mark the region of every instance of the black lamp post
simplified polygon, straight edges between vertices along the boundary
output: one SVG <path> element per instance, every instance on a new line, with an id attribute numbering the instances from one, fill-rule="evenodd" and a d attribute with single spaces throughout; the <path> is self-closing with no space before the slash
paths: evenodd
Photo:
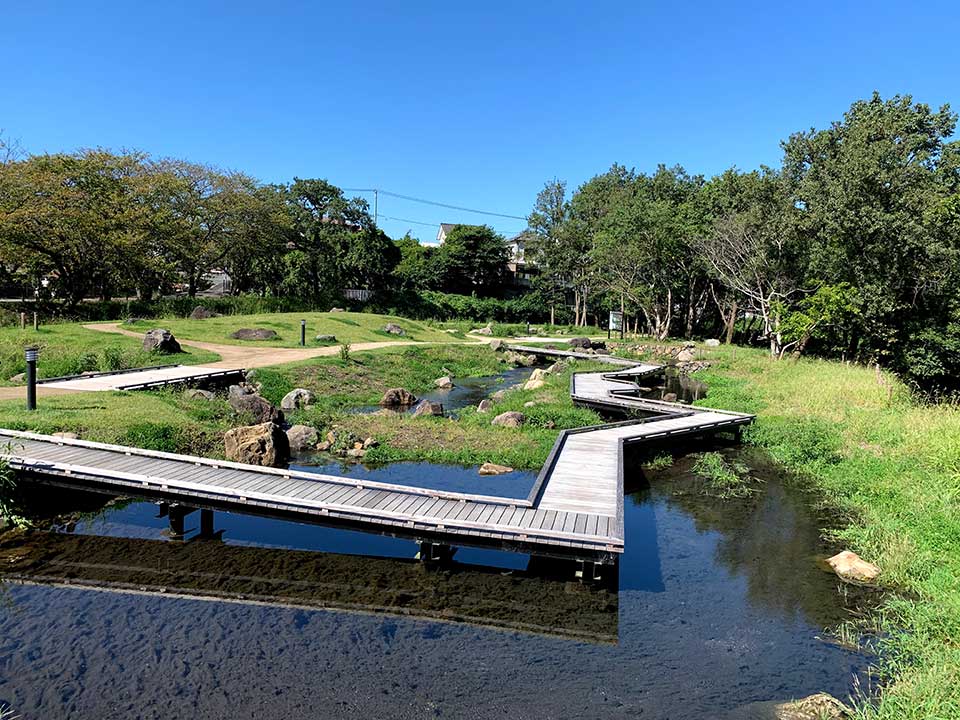
<path id="1" fill-rule="evenodd" d="M 306 320 L 302 318 L 301 322 L 300 333 L 300 345 L 305 347 L 306 331 Z"/>
<path id="2" fill-rule="evenodd" d="M 26 369 L 27 395 L 27 410 L 30 411 L 36 410 L 37 405 L 36 401 L 37 367 L 37 361 L 39 352 L 39 348 L 35 347 L 29 347 L 25 349 Z"/>

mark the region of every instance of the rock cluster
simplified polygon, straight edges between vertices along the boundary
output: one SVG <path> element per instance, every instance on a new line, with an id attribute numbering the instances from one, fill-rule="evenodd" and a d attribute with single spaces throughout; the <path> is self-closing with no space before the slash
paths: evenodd
<path id="1" fill-rule="evenodd" d="M 507 351 L 503 356 L 505 361 L 511 364 L 525 367 L 529 367 L 535 364 L 537 359 L 535 355 L 518 353 L 513 351 Z"/>
<path id="2" fill-rule="evenodd" d="M 161 328 L 155 328 L 146 332 L 142 343 L 143 350 L 150 352 L 154 352 L 164 354 L 169 354 L 180 353 L 182 350 L 180 344 L 169 330 Z"/>
<path id="3" fill-rule="evenodd" d="M 229 336 L 234 339 L 245 340 L 271 340 L 277 338 L 277 334 L 274 330 L 263 328 L 240 328 Z"/>

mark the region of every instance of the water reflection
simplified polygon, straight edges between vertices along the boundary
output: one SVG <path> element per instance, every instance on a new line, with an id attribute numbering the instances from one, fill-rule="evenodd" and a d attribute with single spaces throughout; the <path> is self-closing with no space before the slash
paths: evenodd
<path id="1" fill-rule="evenodd" d="M 480 557 L 463 548 L 449 567 L 425 567 L 410 560 L 416 549 L 411 541 L 227 513 L 216 513 L 224 542 L 162 540 L 155 506 L 138 502 L 79 519 L 59 533 L 38 533 L 0 546 L 3 567 L 46 585 L 10 585 L 15 610 L 0 608 L 0 695 L 28 717 L 167 716 L 186 712 L 204 718 L 263 717 L 567 717 L 620 718 L 755 717 L 755 703 L 799 697 L 823 690 L 844 698 L 869 659 L 819 638 L 848 611 L 833 579 L 816 567 L 821 519 L 809 510 L 803 494 L 773 474 L 748 503 L 723 502 L 690 490 L 689 460 L 682 459 L 670 470 L 642 473 L 636 460 L 629 461 L 625 504 L 626 550 L 620 564 L 619 593 L 570 581 L 568 569 L 538 558 L 502 553 Z M 64 583 L 116 590 L 125 592 L 96 592 Z"/>

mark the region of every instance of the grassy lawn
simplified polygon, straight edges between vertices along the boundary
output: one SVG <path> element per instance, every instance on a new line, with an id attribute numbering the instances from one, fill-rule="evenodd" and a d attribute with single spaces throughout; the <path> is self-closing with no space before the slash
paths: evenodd
<path id="1" fill-rule="evenodd" d="M 337 343 L 355 343 L 406 340 L 426 342 L 455 342 L 464 340 L 461 330 L 449 334 L 441 327 L 431 327 L 424 323 L 394 316 L 347 312 L 337 313 L 272 313 L 253 315 L 227 315 L 201 320 L 170 318 L 140 321 L 124 327 L 145 331 L 154 327 L 168 328 L 177 338 L 224 344 L 275 347 L 299 347 L 301 319 L 307 321 L 307 345 L 314 348 L 320 344 L 314 339 L 318 335 L 335 335 Z M 279 337 L 272 340 L 249 341 L 233 339 L 229 336 L 240 328 L 262 328 L 275 331 Z M 399 336 L 385 332 L 383 328 L 388 323 L 395 323 L 405 330 L 405 335 Z"/>
<path id="2" fill-rule="evenodd" d="M 818 360 L 774 361 L 761 351 L 720 348 L 706 351 L 714 366 L 697 376 L 710 386 L 708 398 L 700 404 L 758 413 L 758 420 L 746 439 L 768 450 L 776 460 L 809 478 L 821 501 L 844 516 L 848 524 L 837 536 L 848 547 L 882 568 L 881 582 L 900 591 L 898 598 L 887 601 L 877 621 L 884 635 L 884 680 L 889 682 L 877 708 L 863 707 L 858 711 L 863 717 L 893 720 L 960 718 L 960 407 L 930 406 L 917 402 L 895 378 L 871 369 Z"/>
<path id="3" fill-rule="evenodd" d="M 195 364 L 219 360 L 218 355 L 193 348 L 185 348 L 183 353 L 171 355 L 160 355 L 143 351 L 140 339 L 116 334 L 109 334 L 86 329 L 79 324 L 66 323 L 43 326 L 37 331 L 6 327 L 0 329 L 0 384 L 8 384 L 9 378 L 25 371 L 24 348 L 35 344 L 41 348 L 38 364 L 38 373 L 41 378 L 77 374 L 87 371 L 104 371 L 165 364 Z"/>
<path id="4" fill-rule="evenodd" d="M 42 397 L 35 412 L 25 412 L 21 401 L 0 401 L 0 427 L 48 434 L 63 431 L 76 432 L 85 440 L 122 444 L 156 450 L 223 457 L 222 433 L 235 425 L 230 408 L 224 399 L 212 401 L 187 399 L 183 394 L 171 390 L 160 392 L 111 393 L 101 392 Z"/>

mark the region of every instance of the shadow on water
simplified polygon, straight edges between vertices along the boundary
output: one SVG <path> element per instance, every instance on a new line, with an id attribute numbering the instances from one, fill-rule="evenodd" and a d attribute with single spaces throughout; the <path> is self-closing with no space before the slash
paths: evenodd
<path id="1" fill-rule="evenodd" d="M 8 582 L 13 609 L 0 607 L 0 695 L 28 717 L 98 716 L 123 708 L 121 715 L 162 718 L 174 710 L 208 718 L 275 716 L 291 717 L 426 717 L 757 718 L 759 704 L 825 691 L 844 698 L 863 675 L 869 657 L 827 640 L 823 630 L 847 618 L 858 606 L 816 562 L 829 550 L 819 537 L 823 519 L 811 510 L 805 493 L 755 453 L 738 454 L 763 481 L 746 500 L 722 501 L 702 494 L 689 457 L 680 456 L 670 469 L 644 472 L 641 457 L 628 453 L 625 480 L 626 549 L 612 588 L 574 582 L 569 562 L 463 547 L 447 565 L 427 566 L 412 560 L 417 547 L 411 540 L 217 511 L 215 539 L 196 539 L 197 521 L 188 518 L 186 541 L 169 541 L 156 505 L 135 499 L 0 542 L 0 561 L 10 577 L 31 583 Z"/>

